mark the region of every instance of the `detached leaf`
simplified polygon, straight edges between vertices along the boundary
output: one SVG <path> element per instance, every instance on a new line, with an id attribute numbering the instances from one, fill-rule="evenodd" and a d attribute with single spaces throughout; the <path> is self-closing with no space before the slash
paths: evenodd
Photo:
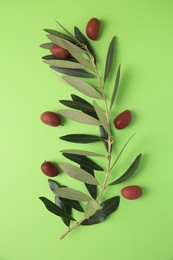
<path id="1" fill-rule="evenodd" d="M 83 124 L 94 125 L 100 125 L 100 121 L 99 121 L 96 119 L 90 116 L 85 114 L 85 113 L 73 110 L 69 110 L 65 109 L 63 110 L 58 110 L 58 113 L 67 118 Z"/>
<path id="2" fill-rule="evenodd" d="M 69 219 L 70 220 L 75 220 L 75 219 L 66 213 L 59 207 L 55 204 L 46 198 L 44 197 L 39 197 L 39 198 L 44 204 L 47 209 L 52 213 L 56 215 L 61 217 L 65 217 Z"/>
<path id="3" fill-rule="evenodd" d="M 94 200 L 90 200 L 87 204 L 85 208 L 85 214 L 87 219 L 93 215 L 94 215 L 94 214 L 97 210 L 101 209 L 101 206 Z"/>
<path id="4" fill-rule="evenodd" d="M 100 93 L 94 88 L 86 82 L 85 82 L 82 80 L 78 79 L 74 77 L 68 76 L 63 76 L 62 78 L 71 86 L 84 94 L 91 97 L 99 99 L 102 99 L 102 97 Z"/>
<path id="5" fill-rule="evenodd" d="M 59 163 L 58 166 L 71 177 L 77 180 L 88 184 L 97 185 L 99 184 L 97 180 L 87 172 L 82 169 L 79 168 L 73 165 L 66 163 Z"/>
<path id="6" fill-rule="evenodd" d="M 81 64 L 77 62 L 74 62 L 66 60 L 57 60 L 53 59 L 55 60 L 46 60 L 44 61 L 45 63 L 50 65 L 53 66 L 64 68 L 80 69 L 85 67 Z"/>
<path id="7" fill-rule="evenodd" d="M 115 185 L 123 182 L 130 178 L 136 171 L 138 169 L 141 159 L 142 154 L 139 154 L 135 159 L 130 166 L 122 176 L 115 181 L 109 184 L 110 185 Z"/>
<path id="8" fill-rule="evenodd" d="M 78 134 L 71 134 L 63 136 L 62 136 L 59 138 L 65 141 L 79 143 L 91 143 L 101 141 L 105 140 L 104 139 L 100 137 L 94 135 Z"/>
<path id="9" fill-rule="evenodd" d="M 120 77 L 120 65 L 119 65 L 116 76 L 115 83 L 113 91 L 112 96 L 110 107 L 110 111 L 112 107 L 115 100 L 118 89 Z"/>
<path id="10" fill-rule="evenodd" d="M 73 154 L 67 153 L 63 153 L 63 157 L 64 156 L 68 159 L 77 163 L 83 167 L 83 166 L 88 167 L 89 167 L 94 170 L 102 171 L 105 170 L 93 161 L 85 156 L 80 154 Z"/>
<path id="11" fill-rule="evenodd" d="M 108 123 L 105 115 L 102 111 L 98 104 L 94 101 L 93 104 L 94 107 L 97 115 L 99 119 L 101 124 L 104 128 L 108 134 L 108 135 L 112 136 L 111 135 L 110 127 Z"/>
<path id="12" fill-rule="evenodd" d="M 111 41 L 108 49 L 106 61 L 105 73 L 104 77 L 104 81 L 105 83 L 110 73 L 112 66 L 114 53 L 115 41 L 116 37 L 114 36 Z"/>
<path id="13" fill-rule="evenodd" d="M 104 155 L 88 151 L 81 150 L 71 149 L 67 149 L 65 150 L 61 150 L 60 152 L 64 153 L 75 154 L 88 156 L 99 157 L 107 157 Z"/>
<path id="14" fill-rule="evenodd" d="M 114 197 L 113 197 L 105 201 L 101 204 L 102 208 L 97 211 L 96 212 L 95 214 L 88 219 L 84 221 L 83 221 L 81 225 L 90 225 L 97 224 L 102 222 L 111 214 L 116 211 L 119 205 L 120 199 L 120 197 L 118 196 Z"/>
<path id="15" fill-rule="evenodd" d="M 71 188 L 65 187 L 59 187 L 61 188 L 57 188 L 56 191 L 55 191 L 58 196 L 68 199 L 72 200 L 83 201 L 90 201 L 91 199 L 92 198 L 82 192 L 76 190 Z"/>
<path id="16" fill-rule="evenodd" d="M 97 197 L 97 187 L 96 185 L 86 184 L 85 182 L 85 185 L 86 187 L 93 199 L 96 199 Z M 86 166 L 82 165 L 81 168 L 86 171 L 94 177 L 95 177 L 94 172 L 94 171 L 91 167 L 84 165 Z"/>
<path id="17" fill-rule="evenodd" d="M 51 42 L 47 43 L 45 43 L 40 45 L 40 47 L 46 49 L 50 49 L 52 47 L 53 43 Z"/>
<path id="18" fill-rule="evenodd" d="M 96 76 L 84 70 L 80 69 L 76 69 L 62 68 L 57 67 L 53 66 L 50 66 L 50 68 L 60 73 L 73 76 L 75 77 L 88 78 L 93 78 Z"/>
<path id="19" fill-rule="evenodd" d="M 76 41 L 74 40 L 75 39 L 67 35 L 62 33 L 55 30 L 49 29 L 44 29 L 44 31 L 48 33 L 59 37 L 71 42 L 75 44 L 76 44 Z"/>

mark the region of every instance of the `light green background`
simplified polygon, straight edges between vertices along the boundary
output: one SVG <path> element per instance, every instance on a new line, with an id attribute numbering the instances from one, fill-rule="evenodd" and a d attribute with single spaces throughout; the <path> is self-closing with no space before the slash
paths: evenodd
<path id="1" fill-rule="evenodd" d="M 0 5 L 0 59 L 0 93 L 1 115 L 0 140 L 1 154 L 0 219 L 0 260 L 44 260 L 53 259 L 90 260 L 94 259 L 125 260 L 173 260 L 172 242 L 173 238 L 173 230 L 172 183 L 173 179 L 172 166 L 172 144 L 173 122 L 172 116 L 173 74 L 173 36 L 172 32 L 173 20 L 172 12 L 173 4 L 171 0 L 158 1 L 150 0 L 140 1 L 134 0 L 80 1 L 76 0 L 58 1 L 53 0 L 45 1 L 5 1 L 1 0 Z M 109 220 L 99 225 L 79 228 L 63 241 L 59 241 L 59 236 L 65 231 L 65 227 L 61 221 L 45 209 L 38 197 L 43 196 L 54 199 L 48 188 L 47 178 L 40 173 L 40 164 L 45 160 L 64 161 L 58 151 L 63 148 L 73 148 L 73 144 L 58 141 L 59 136 L 68 133 L 83 130 L 79 124 L 69 121 L 66 127 L 52 128 L 41 124 L 39 120 L 40 114 L 47 110 L 55 111 L 63 106 L 56 102 L 60 99 L 67 99 L 71 93 L 75 93 L 71 88 L 63 85 L 56 80 L 46 65 L 42 63 L 40 57 L 46 55 L 46 51 L 37 47 L 42 43 L 47 41 L 42 28 L 58 28 L 54 20 L 57 19 L 72 32 L 74 24 L 84 30 L 86 22 L 92 17 L 97 17 L 103 21 L 101 36 L 99 41 L 92 44 L 97 50 L 99 61 L 100 70 L 103 74 L 106 51 L 109 41 L 114 34 L 118 36 L 116 61 L 114 65 L 114 72 L 119 62 L 123 65 L 120 89 L 113 117 L 126 108 L 132 109 L 134 115 L 133 124 L 123 131 L 115 131 L 116 141 L 115 155 L 132 133 L 137 133 L 127 148 L 113 173 L 117 176 L 121 175 L 138 153 L 143 152 L 143 158 L 140 169 L 136 175 L 126 183 L 113 188 L 107 193 L 107 197 L 117 195 L 123 186 L 132 184 L 141 185 L 144 189 L 144 196 L 137 201 L 129 201 L 122 198 L 118 211 L 111 216 Z M 106 88 L 109 97 L 111 92 L 115 73 L 113 72 Z M 85 145 L 89 149 L 97 151 L 105 148 L 100 144 Z M 59 181 L 70 182 L 75 186 L 74 181 L 64 176 L 59 176 Z M 86 131 L 96 133 L 95 127 L 87 127 Z"/>

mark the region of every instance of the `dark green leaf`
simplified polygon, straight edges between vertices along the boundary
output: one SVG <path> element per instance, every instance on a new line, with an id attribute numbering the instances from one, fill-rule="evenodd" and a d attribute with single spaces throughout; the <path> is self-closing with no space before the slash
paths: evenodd
<path id="1" fill-rule="evenodd" d="M 100 125 L 99 127 L 100 133 L 100 135 L 102 139 L 106 149 L 108 152 L 108 144 L 106 140 L 108 139 L 108 135 L 104 128 L 102 128 L 104 127 Z"/>
<path id="2" fill-rule="evenodd" d="M 74 30 L 75 36 L 77 40 L 86 46 L 87 46 L 88 49 L 92 55 L 94 59 L 96 65 L 96 57 L 93 49 L 86 37 L 83 35 L 79 29 L 79 27 L 78 29 L 75 25 Z"/>
<path id="3" fill-rule="evenodd" d="M 75 219 L 62 210 L 62 209 L 52 202 L 46 198 L 44 197 L 39 197 L 39 198 L 44 204 L 47 209 L 52 213 L 56 215 L 61 217 L 65 217 L 69 219 L 70 220 L 75 220 Z"/>
<path id="4" fill-rule="evenodd" d="M 113 182 L 108 185 L 115 185 L 123 182 L 130 178 L 136 171 L 138 168 L 141 158 L 142 154 L 139 154 L 135 159 L 130 166 L 122 176 Z"/>
<path id="5" fill-rule="evenodd" d="M 59 102 L 66 106 L 74 109 L 81 110 L 83 112 L 94 112 L 94 109 L 90 106 L 87 105 L 83 103 L 73 101 L 67 100 L 60 100 Z"/>
<path id="6" fill-rule="evenodd" d="M 61 197 L 55 196 L 55 204 L 63 210 L 63 211 L 69 215 L 71 215 L 72 211 L 72 208 L 66 205 L 65 204 L 60 198 Z M 62 217 L 62 219 L 66 226 L 70 226 L 70 220 L 66 217 Z"/>
<path id="7" fill-rule="evenodd" d="M 40 45 L 40 47 L 46 49 L 50 49 L 52 47 L 53 43 L 51 42 L 47 43 L 45 43 Z"/>
<path id="8" fill-rule="evenodd" d="M 65 141 L 77 143 L 91 143 L 101 141 L 105 140 L 104 139 L 100 137 L 94 135 L 80 134 L 71 134 L 63 136 L 62 136 L 59 138 Z"/>
<path id="9" fill-rule="evenodd" d="M 42 57 L 42 59 L 47 60 L 63 60 L 53 55 L 46 55 Z M 69 57 L 65 59 L 69 61 L 77 62 L 73 57 L 69 56 Z"/>
<path id="10" fill-rule="evenodd" d="M 84 221 L 83 221 L 81 225 L 90 225 L 97 224 L 104 221 L 109 215 L 116 211 L 119 205 L 120 199 L 120 197 L 118 196 L 114 197 L 113 197 L 105 201 L 101 204 L 102 208 L 100 210 L 96 211 L 96 213 L 88 219 Z"/>
<path id="11" fill-rule="evenodd" d="M 66 153 L 62 153 L 64 157 L 66 157 L 68 159 L 77 163 L 81 166 L 82 166 L 82 170 L 83 168 L 83 166 L 90 167 L 94 170 L 101 171 L 105 170 L 93 161 L 87 157 L 83 155 L 75 154 Z"/>
<path id="12" fill-rule="evenodd" d="M 107 158 L 107 156 L 105 155 L 93 152 L 76 149 L 63 149 L 65 150 L 61 150 L 60 152 L 70 154 L 82 155 L 87 156 L 99 157 L 103 157 Z"/>
<path id="13" fill-rule="evenodd" d="M 86 184 L 85 185 L 91 196 L 95 199 L 97 198 L 97 187 L 96 185 Z M 81 168 L 89 173 L 93 176 L 95 177 L 94 172 L 94 171 L 91 167 L 84 165 L 86 166 L 82 165 Z"/>
<path id="14" fill-rule="evenodd" d="M 75 200 L 67 199 L 60 197 L 61 200 L 67 205 L 77 210 L 77 211 L 84 212 L 83 208 L 82 207 L 79 202 Z"/>
<path id="15" fill-rule="evenodd" d="M 67 30 L 64 26 L 57 21 L 56 21 L 63 30 L 71 37 L 78 43 L 80 43 L 74 36 L 74 35 Z"/>
<path id="16" fill-rule="evenodd" d="M 61 68 L 53 66 L 50 66 L 50 68 L 60 73 L 72 76 L 84 78 L 93 78 L 96 76 L 82 69 L 77 69 Z"/>
<path id="17" fill-rule="evenodd" d="M 49 29 L 44 29 L 44 31 L 48 33 L 59 37 L 71 42 L 76 44 L 76 41 L 74 40 L 75 39 L 67 35 L 62 33 L 55 30 Z"/>
<path id="18" fill-rule="evenodd" d="M 114 36 L 111 41 L 109 46 L 107 54 L 106 63 L 104 78 L 104 81 L 105 83 L 110 73 L 112 67 L 114 52 L 115 42 L 115 38 L 116 40 L 115 36 Z"/>
<path id="19" fill-rule="evenodd" d="M 114 87 L 111 100 L 110 109 L 110 111 L 112 107 L 115 100 L 118 89 L 120 77 L 120 65 L 119 65 L 116 76 Z"/>

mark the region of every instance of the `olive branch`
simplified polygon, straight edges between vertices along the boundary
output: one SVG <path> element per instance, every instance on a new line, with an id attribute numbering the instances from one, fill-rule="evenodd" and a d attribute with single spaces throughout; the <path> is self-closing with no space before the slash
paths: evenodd
<path id="1" fill-rule="evenodd" d="M 125 148 L 134 135 L 130 137 L 121 150 L 111 166 L 112 154 L 112 149 L 114 142 L 114 136 L 111 127 L 110 116 L 111 110 L 115 101 L 119 85 L 120 77 L 120 64 L 117 70 L 115 80 L 112 96 L 109 108 L 105 92 L 105 84 L 108 78 L 112 68 L 115 47 L 116 37 L 114 36 L 111 41 L 108 48 L 106 61 L 105 72 L 103 82 L 99 72 L 95 53 L 89 42 L 86 38 L 76 26 L 74 28 L 74 35 L 69 32 L 60 24 L 59 25 L 65 30 L 66 34 L 54 30 L 46 29 L 48 39 L 52 42 L 43 44 L 40 46 L 49 50 L 53 43 L 65 49 L 72 55 L 67 59 L 63 60 L 58 58 L 53 55 L 48 55 L 43 57 L 45 63 L 49 64 L 53 70 L 62 74 L 64 76 L 55 75 L 58 79 L 74 88 L 85 95 L 94 99 L 93 104 L 76 95 L 71 95 L 72 100 L 60 100 L 60 103 L 73 109 L 65 109 L 57 111 L 60 115 L 80 123 L 99 126 L 100 130 L 100 136 L 84 134 L 70 134 L 59 138 L 65 141 L 79 143 L 103 142 L 107 151 L 107 155 L 82 150 L 70 149 L 61 151 L 66 158 L 80 165 L 80 167 L 67 163 L 59 163 L 58 167 L 64 172 L 74 179 L 83 182 L 88 190 L 91 196 L 79 191 L 59 184 L 49 178 L 49 183 L 50 189 L 55 193 L 55 204 L 43 196 L 40 198 L 48 210 L 57 216 L 61 217 L 68 229 L 61 237 L 62 239 L 80 225 L 90 225 L 100 223 L 106 219 L 111 214 L 117 210 L 120 200 L 119 196 L 112 197 L 100 203 L 103 193 L 108 186 L 112 185 L 116 185 L 125 181 L 133 175 L 137 169 L 141 158 L 141 154 L 138 155 L 123 175 L 108 185 L 108 181 L 111 171 L 119 159 Z M 94 175 L 95 170 L 103 171 L 105 170 L 88 157 L 99 157 L 107 159 L 107 163 L 104 180 L 101 185 Z M 83 212 L 82 218 L 77 222 L 72 216 L 72 209 Z M 90 84 L 79 78 L 96 78 L 98 86 L 94 87 Z M 104 101 L 104 112 L 96 101 L 96 99 Z M 84 209 L 79 202 L 86 202 Z M 71 221 L 76 221 L 76 223 L 70 227 Z M 97 185 L 99 188 L 99 192 L 97 192 Z"/>

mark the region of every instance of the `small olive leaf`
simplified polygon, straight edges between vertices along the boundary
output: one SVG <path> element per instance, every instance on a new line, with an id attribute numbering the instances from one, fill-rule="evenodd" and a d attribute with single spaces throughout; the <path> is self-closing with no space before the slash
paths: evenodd
<path id="1" fill-rule="evenodd" d="M 43 29 L 44 31 L 48 33 L 59 37 L 71 42 L 75 44 L 76 44 L 76 40 L 73 40 L 75 39 L 63 33 L 59 32 L 55 30 L 49 29 Z"/>
<path id="2" fill-rule="evenodd" d="M 99 126 L 100 134 L 101 138 L 103 138 L 103 142 L 106 149 L 108 152 L 108 144 L 106 140 L 108 139 L 108 135 L 106 131 L 105 130 L 102 125 Z"/>
<path id="3" fill-rule="evenodd" d="M 62 153 L 62 155 L 68 159 L 77 163 L 82 166 L 86 166 L 87 168 L 87 166 L 93 169 L 94 170 L 101 171 L 105 170 L 93 161 L 87 157 L 83 155 L 79 154 L 78 154 Z"/>
<path id="4" fill-rule="evenodd" d="M 105 83 L 110 73 L 112 67 L 114 52 L 115 45 L 115 41 L 116 37 L 114 36 L 111 41 L 109 46 L 107 54 L 106 63 L 104 78 L 104 81 Z"/>
<path id="5" fill-rule="evenodd" d="M 70 220 L 76 220 L 71 216 L 69 215 L 65 212 L 59 207 L 48 199 L 44 197 L 39 197 L 39 198 L 44 204 L 47 209 L 52 213 L 56 215 L 61 217 L 65 217 L 69 219 Z M 57 189 L 59 189 L 58 187 Z"/>
<path id="6" fill-rule="evenodd" d="M 88 191 L 94 200 L 95 199 L 97 198 L 97 187 L 96 185 L 86 184 L 85 182 L 85 185 Z M 84 165 L 86 166 L 82 165 L 80 166 L 81 168 L 82 169 L 86 171 L 94 177 L 95 177 L 94 172 L 94 171 L 91 167 Z"/>
<path id="7" fill-rule="evenodd" d="M 57 67 L 53 66 L 50 66 L 50 68 L 58 72 L 63 74 L 72 76 L 76 77 L 87 78 L 95 78 L 95 75 L 92 74 L 84 70 L 80 69 L 76 69 L 62 68 Z"/>
<path id="8" fill-rule="evenodd" d="M 110 109 L 110 111 L 112 107 L 115 100 L 118 89 L 120 77 L 120 70 L 121 66 L 119 65 L 116 76 L 114 87 L 111 100 Z"/>
<path id="9" fill-rule="evenodd" d="M 41 58 L 44 60 L 59 60 L 59 58 L 53 55 L 46 55 Z"/>
<path id="10" fill-rule="evenodd" d="M 78 27 L 75 26 L 74 28 L 74 32 L 76 39 L 87 47 L 94 59 L 96 65 L 96 56 L 92 47 L 87 39 L 81 32 Z"/>
<path id="11" fill-rule="evenodd" d="M 57 188 L 55 192 L 57 196 L 59 196 L 67 199 L 81 201 L 87 201 L 87 202 L 91 200 L 91 197 L 90 197 L 82 192 L 79 191 L 71 188 L 65 187 L 59 187 L 61 188 Z"/>
<path id="12" fill-rule="evenodd" d="M 57 196 L 55 196 L 55 204 L 59 207 L 65 212 L 69 215 L 71 215 L 72 211 L 72 208 L 64 204 L 64 202 Z M 70 225 L 70 220 L 68 218 L 64 217 L 62 219 L 65 225 L 69 227 Z"/>
<path id="13" fill-rule="evenodd" d="M 50 49 L 52 47 L 53 43 L 51 42 L 47 43 L 45 43 L 40 45 L 40 47 L 46 49 Z"/>
<path id="14" fill-rule="evenodd" d="M 87 156 L 100 157 L 106 157 L 106 155 L 101 154 L 88 151 L 81 150 L 71 149 L 67 149 L 65 150 L 61 150 L 60 152 L 64 153 L 75 154 Z"/>
<path id="15" fill-rule="evenodd" d="M 90 200 L 85 207 L 85 213 L 86 219 L 90 219 L 88 218 L 95 214 L 96 211 L 102 208 L 101 207 L 95 200 Z"/>
<path id="16" fill-rule="evenodd" d="M 81 212 L 85 212 L 84 211 L 82 207 L 79 202 L 75 200 L 67 199 L 60 197 L 58 198 L 62 199 L 60 200 L 64 202 L 64 204 L 70 207 L 71 207 L 76 210 Z"/>
<path id="17" fill-rule="evenodd" d="M 83 81 L 83 80 L 75 78 L 76 77 L 68 76 L 62 76 L 63 80 L 71 86 L 84 94 L 91 97 L 99 99 L 102 99 L 102 97 L 100 93 L 93 87 L 86 82 Z"/>
<path id="18" fill-rule="evenodd" d="M 84 221 L 83 221 L 81 225 L 90 225 L 97 224 L 102 222 L 111 214 L 116 211 L 119 205 L 120 199 L 120 197 L 118 196 L 114 197 L 113 197 L 107 200 L 102 203 L 101 204 L 102 208 L 97 211 L 96 212 L 95 214 L 88 219 Z"/>
<path id="19" fill-rule="evenodd" d="M 56 21 L 58 24 L 69 36 L 75 40 L 73 41 L 75 41 L 80 44 L 80 42 L 76 39 L 74 35 L 67 30 L 64 26 L 57 21 Z"/>
<path id="20" fill-rule="evenodd" d="M 95 125 L 100 125 L 100 121 L 99 121 L 96 119 L 82 112 L 81 112 L 74 110 L 65 109 L 63 110 L 58 110 L 58 113 L 63 116 L 74 121 L 78 122 L 82 124 Z"/>
<path id="21" fill-rule="evenodd" d="M 60 139 L 65 141 L 77 143 L 91 143 L 105 140 L 101 137 L 93 135 L 81 134 L 68 134 L 70 135 L 61 136 Z"/>
<path id="22" fill-rule="evenodd" d="M 104 128 L 108 134 L 108 135 L 112 136 L 111 135 L 110 127 L 108 123 L 105 115 L 102 111 L 98 104 L 94 101 L 93 104 L 94 107 L 97 115 L 99 119 L 101 124 Z"/>
<path id="23" fill-rule="evenodd" d="M 83 65 L 79 63 L 66 60 L 44 60 L 44 63 L 49 64 L 49 65 L 63 68 L 67 68 L 78 69 L 84 68 L 84 66 Z"/>
<path id="24" fill-rule="evenodd" d="M 56 181 L 49 179 L 48 178 L 48 183 L 50 188 L 53 193 L 57 187 L 61 187 L 61 185 L 59 185 Z"/>
<path id="25" fill-rule="evenodd" d="M 97 185 L 99 184 L 96 178 L 90 175 L 89 173 L 84 170 L 77 167 L 68 163 L 58 163 L 59 167 L 71 177 L 77 180 L 88 184 Z"/>
<path id="26" fill-rule="evenodd" d="M 136 171 L 138 169 L 139 163 L 140 163 L 142 154 L 139 154 L 132 163 L 123 175 L 119 178 L 113 182 L 108 185 L 115 185 L 123 182 L 130 178 Z"/>
<path id="27" fill-rule="evenodd" d="M 79 110 L 81 110 L 83 112 L 93 112 L 94 110 L 92 107 L 80 102 L 77 102 L 69 100 L 59 100 L 60 103 L 68 107 L 73 108 Z"/>

